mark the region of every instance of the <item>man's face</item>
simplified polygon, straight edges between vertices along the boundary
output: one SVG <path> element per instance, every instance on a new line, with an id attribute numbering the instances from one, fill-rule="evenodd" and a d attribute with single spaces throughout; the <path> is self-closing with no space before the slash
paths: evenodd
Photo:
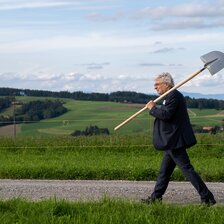
<path id="1" fill-rule="evenodd" d="M 161 82 L 163 81 L 158 79 L 156 80 L 155 81 L 154 87 L 158 94 L 161 95 L 170 89 L 170 87 L 167 83 Z"/>

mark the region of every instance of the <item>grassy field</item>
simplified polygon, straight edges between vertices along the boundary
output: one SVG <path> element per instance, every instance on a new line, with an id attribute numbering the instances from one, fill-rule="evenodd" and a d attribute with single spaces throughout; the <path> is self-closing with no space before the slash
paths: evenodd
<path id="1" fill-rule="evenodd" d="M 112 129 L 136 112 L 141 109 L 145 105 L 135 104 L 124 104 L 112 102 L 77 101 L 70 99 L 62 99 L 65 103 L 65 107 L 67 107 L 69 111 L 61 116 L 56 118 L 48 119 L 35 123 L 30 122 L 20 124 L 20 131 L 16 133 L 18 136 L 63 135 L 68 135 L 77 130 L 83 130 L 90 125 L 96 125 L 101 128 L 108 128 L 112 135 L 118 135 L 135 134 L 139 133 L 143 134 L 147 133 L 151 134 L 153 123 L 153 118 L 149 116 L 147 110 L 141 114 L 139 116 L 116 132 Z M 206 109 L 202 110 L 196 109 L 188 109 L 192 124 L 199 126 L 219 126 L 223 125 L 224 111 L 220 111 L 213 109 Z M 17 100 L 25 102 L 42 99 L 55 99 L 57 98 L 21 97 L 17 97 Z M 2 114 L 12 114 L 12 108 L 5 110 Z"/>
<path id="2" fill-rule="evenodd" d="M 56 136 L 52 137 L 35 137 L 17 138 L 15 141 L 11 138 L 0 138 L 0 178 L 13 178 L 17 179 L 21 178 L 46 179 L 100 179 L 147 180 L 155 180 L 158 174 L 162 153 L 155 150 L 153 146 L 149 135 L 132 135 L 128 136 L 104 136 L 82 137 L 77 138 Z M 188 151 L 193 165 L 205 181 L 224 181 L 224 150 L 223 152 L 224 141 L 223 134 L 211 135 L 197 135 L 198 143 Z M 176 168 L 171 180 L 185 180 L 178 168 Z"/>
<path id="3" fill-rule="evenodd" d="M 98 202 L 71 202 L 51 200 L 36 202 L 30 202 L 17 199 L 16 200 L 0 201 L 0 224 L 23 223 L 21 224 L 39 223 L 44 224 L 55 223 L 72 224 L 70 223 L 81 224 L 93 224 L 97 223 L 104 224 L 130 224 L 134 223 L 143 224 L 172 224 L 176 223 L 181 224 L 223 224 L 224 217 L 223 206 L 210 207 L 195 205 L 189 205 L 181 206 L 165 204 L 155 204 L 150 206 L 136 202 L 124 200 L 115 200 L 105 199 Z"/>
<path id="4" fill-rule="evenodd" d="M 153 120 L 145 111 L 140 116 L 117 132 L 112 131 L 114 127 L 140 109 L 144 105 L 123 104 L 108 102 L 99 102 L 77 101 L 65 99 L 65 106 L 70 110 L 65 114 L 56 118 L 34 123 L 21 124 L 16 138 L 0 137 L 0 178 L 29 179 L 101 179 L 108 180 L 112 179 L 135 180 L 156 180 L 162 156 L 162 152 L 155 151 L 151 141 Z M 13 223 L 39 223 L 43 224 L 52 223 L 103 223 L 120 223 L 124 224 L 139 223 L 165 223 L 169 224 L 177 223 L 188 224 L 205 223 L 223 224 L 224 217 L 223 206 L 210 207 L 195 205 L 185 205 L 157 204 L 149 206 L 137 202 L 125 200 L 112 200 L 107 198 L 98 202 L 77 202 L 59 201 L 55 199 L 37 202 L 26 201 L 19 199 L 0 201 L 0 224 Z M 188 151 L 193 165 L 198 172 L 205 181 L 224 181 L 224 132 L 215 135 L 203 134 L 197 134 L 198 144 Z M 224 116 L 223 111 L 209 110 L 197 110 L 193 109 L 189 111 L 192 123 L 202 126 L 215 125 L 221 125 Z M 110 128 L 111 136 L 73 137 L 68 135 L 75 130 L 82 129 L 90 125 Z M 180 181 L 185 180 L 179 169 L 175 169 L 172 179 Z M 11 107 L 3 113 L 13 112 Z M 22 99 L 28 101 L 32 99 L 28 97 Z"/>

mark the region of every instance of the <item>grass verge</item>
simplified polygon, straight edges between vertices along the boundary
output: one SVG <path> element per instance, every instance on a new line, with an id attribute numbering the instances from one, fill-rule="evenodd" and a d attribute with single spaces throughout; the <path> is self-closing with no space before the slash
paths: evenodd
<path id="1" fill-rule="evenodd" d="M 196 224 L 205 223 L 212 224 L 222 224 L 224 219 L 223 206 L 208 207 L 197 205 L 186 205 L 182 206 L 166 204 L 159 204 L 147 205 L 136 202 L 125 200 L 115 200 L 105 199 L 98 202 L 74 202 L 51 200 L 36 202 L 31 202 L 19 199 L 13 199 L 15 200 L 0 201 L 0 224 L 13 223 L 36 223 L 46 224 L 53 223 L 60 223 L 93 224 L 97 223 L 106 224 L 114 224 L 118 223 L 127 224 L 137 223 L 142 224 L 152 223 L 157 224 L 169 224 L 174 223 L 183 224 L 187 223 Z"/>
<path id="2" fill-rule="evenodd" d="M 138 136 L 136 135 L 119 137 L 103 136 L 84 137 L 76 138 L 69 137 L 27 138 L 19 138 L 14 141 L 10 138 L 4 138 L 0 139 L 0 178 L 29 179 L 100 179 L 109 180 L 113 179 L 134 180 L 156 180 L 163 152 L 156 151 L 152 145 L 147 135 Z M 210 137 L 201 135 L 198 139 L 199 144 L 188 150 L 193 165 L 197 171 L 205 181 L 224 181 L 224 162 L 223 139 L 223 135 L 212 136 Z M 172 180 L 181 181 L 185 180 L 179 169 L 175 169 Z M 210 142 L 215 142 L 215 144 L 210 144 Z"/>

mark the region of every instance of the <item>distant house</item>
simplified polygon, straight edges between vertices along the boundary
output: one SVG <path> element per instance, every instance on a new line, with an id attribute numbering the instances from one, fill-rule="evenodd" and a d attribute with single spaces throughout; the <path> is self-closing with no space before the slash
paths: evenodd
<path id="1" fill-rule="evenodd" d="M 211 126 L 204 126 L 202 129 L 204 133 L 216 134 L 217 130 L 217 127 Z"/>
<path id="2" fill-rule="evenodd" d="M 21 96 L 27 96 L 25 92 L 24 91 L 20 91 L 19 94 Z"/>

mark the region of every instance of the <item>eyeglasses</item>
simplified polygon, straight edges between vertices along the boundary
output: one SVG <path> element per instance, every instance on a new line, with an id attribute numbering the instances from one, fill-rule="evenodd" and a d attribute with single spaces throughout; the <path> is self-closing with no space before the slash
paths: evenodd
<path id="1" fill-rule="evenodd" d="M 159 83 L 155 83 L 154 86 L 159 86 L 163 84 L 165 84 L 161 82 Z"/>

